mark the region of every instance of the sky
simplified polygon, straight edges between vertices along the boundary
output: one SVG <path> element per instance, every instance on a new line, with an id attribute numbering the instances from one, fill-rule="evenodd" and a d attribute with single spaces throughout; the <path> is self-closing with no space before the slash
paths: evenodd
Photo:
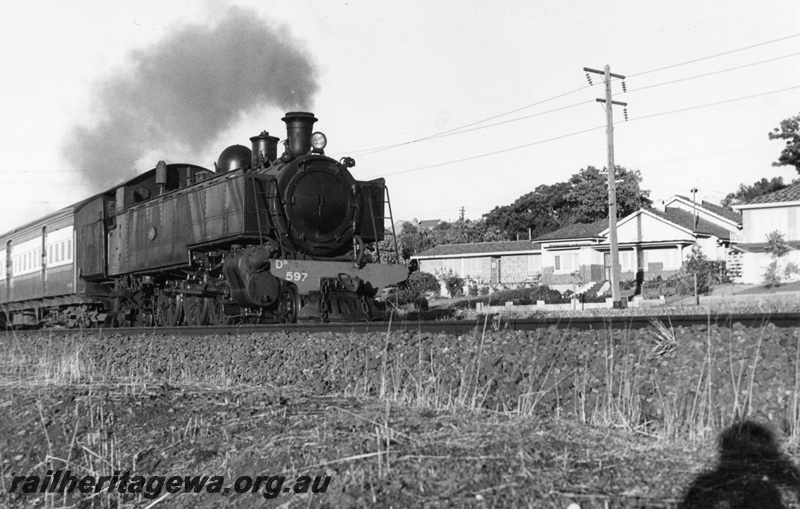
<path id="1" fill-rule="evenodd" d="M 355 157 L 354 176 L 360 180 L 386 178 L 394 220 L 433 219 L 478 219 L 496 206 L 506 205 L 540 185 L 561 182 L 588 166 L 607 167 L 607 144 L 602 76 L 593 74 L 591 87 L 583 68 L 604 69 L 626 77 L 612 80 L 613 100 L 628 103 L 613 108 L 615 163 L 642 172 L 642 186 L 657 200 L 680 194 L 717 202 L 741 184 L 779 176 L 788 182 L 799 176 L 793 167 L 772 167 L 785 143 L 768 139 L 768 133 L 783 120 L 800 113 L 800 3 L 794 0 L 755 3 L 714 0 L 692 2 L 636 1 L 322 1 L 30 1 L 4 0 L 0 5 L 0 233 L 103 191 L 155 166 L 159 160 L 212 167 L 221 151 L 265 130 L 284 139 L 283 113 L 295 110 L 312 111 L 319 120 L 314 128 L 328 136 L 327 155 Z"/>

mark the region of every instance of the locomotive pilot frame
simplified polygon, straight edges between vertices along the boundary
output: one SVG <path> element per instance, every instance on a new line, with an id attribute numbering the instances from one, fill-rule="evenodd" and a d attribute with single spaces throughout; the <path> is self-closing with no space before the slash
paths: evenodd
<path id="1" fill-rule="evenodd" d="M 384 180 L 358 181 L 350 173 L 355 161 L 347 157 L 337 161 L 325 155 L 326 136 L 312 130 L 317 119 L 308 112 L 290 112 L 283 117 L 287 130 L 284 153 L 278 157 L 278 138 L 264 132 L 251 138 L 251 148 L 235 144 L 222 152 L 213 171 L 191 164 L 166 164 L 161 160 L 155 168 L 113 188 L 0 236 L 0 326 L 58 325 L 63 326 L 161 326 L 277 322 L 295 322 L 300 318 L 355 321 L 372 319 L 380 315 L 375 298 L 382 288 L 404 282 L 414 267 L 398 263 L 371 263 L 366 260 L 379 257 L 378 244 L 387 235 L 384 224 L 392 215 Z"/>

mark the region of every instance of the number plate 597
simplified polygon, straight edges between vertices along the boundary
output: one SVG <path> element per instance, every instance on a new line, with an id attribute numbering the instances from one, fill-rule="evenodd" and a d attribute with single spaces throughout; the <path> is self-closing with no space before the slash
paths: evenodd
<path id="1" fill-rule="evenodd" d="M 305 272 L 299 272 L 287 271 L 285 278 L 286 280 L 291 281 L 305 281 L 309 273 Z"/>

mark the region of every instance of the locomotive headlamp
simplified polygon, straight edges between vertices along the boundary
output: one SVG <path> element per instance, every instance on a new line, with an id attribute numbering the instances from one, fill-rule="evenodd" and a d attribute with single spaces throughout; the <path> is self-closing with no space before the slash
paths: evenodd
<path id="1" fill-rule="evenodd" d="M 327 140 L 325 135 L 321 132 L 316 132 L 311 135 L 311 144 L 315 152 L 316 151 L 321 151 L 325 148 L 327 144 Z"/>

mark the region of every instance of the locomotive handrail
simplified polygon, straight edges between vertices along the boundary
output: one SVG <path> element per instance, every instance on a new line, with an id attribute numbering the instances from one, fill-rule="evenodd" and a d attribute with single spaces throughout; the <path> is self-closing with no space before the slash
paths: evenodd
<path id="1" fill-rule="evenodd" d="M 390 219 L 390 223 L 392 228 L 392 232 L 397 260 L 399 263 L 401 260 L 394 223 L 390 197 L 389 194 L 388 186 L 384 185 L 385 194 L 386 198 L 386 203 L 388 206 Z"/>

